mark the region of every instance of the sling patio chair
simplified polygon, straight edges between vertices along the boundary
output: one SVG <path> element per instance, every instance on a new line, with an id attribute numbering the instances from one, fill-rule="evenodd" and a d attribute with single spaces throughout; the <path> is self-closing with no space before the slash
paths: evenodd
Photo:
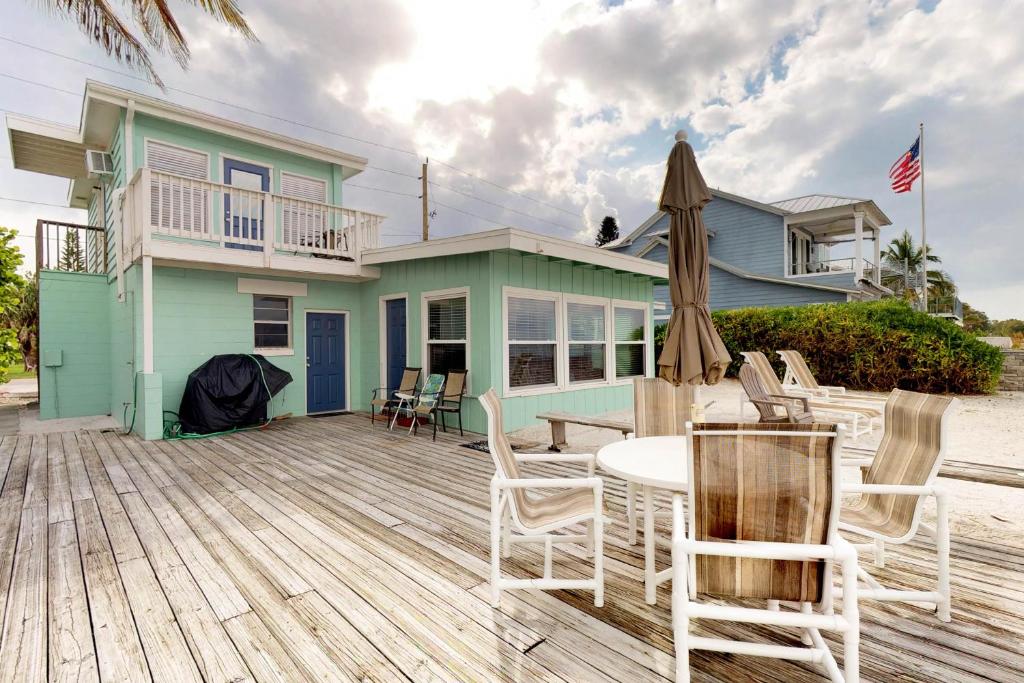
<path id="1" fill-rule="evenodd" d="M 429 375 L 419 390 L 411 400 L 403 398 L 395 410 L 395 421 L 403 412 L 411 418 L 409 433 L 417 434 L 420 418 L 431 420 L 433 427 L 433 440 L 436 441 L 437 427 L 437 415 L 436 411 L 441 399 L 444 390 L 445 376 L 437 373 Z"/>
<path id="2" fill-rule="evenodd" d="M 869 402 L 881 401 L 885 402 L 885 398 L 873 396 L 855 396 L 847 394 L 845 387 L 819 385 L 801 353 L 795 350 L 781 350 L 777 352 L 787 366 L 782 382 L 784 388 L 793 392 L 804 392 L 809 395 L 826 399 L 836 397 L 840 397 L 850 400 Z"/>
<path id="3" fill-rule="evenodd" d="M 435 412 L 440 416 L 442 428 L 447 433 L 445 418 L 446 413 L 457 414 L 460 436 L 464 436 L 462 421 L 462 402 L 466 393 L 468 370 L 464 369 L 448 370 L 443 394 Z"/>
<path id="4" fill-rule="evenodd" d="M 371 411 L 371 426 L 375 421 L 375 417 L 377 410 L 383 416 L 386 411 L 392 411 L 401 401 L 399 394 L 410 397 L 414 396 L 419 379 L 421 368 L 405 367 L 403 372 L 399 387 L 381 387 L 372 390 Z"/>
<path id="5" fill-rule="evenodd" d="M 822 664 L 833 682 L 859 680 L 859 622 L 856 549 L 838 534 L 841 471 L 839 456 L 845 427 L 828 424 L 739 424 L 687 425 L 688 508 L 684 513 L 683 494 L 673 496 L 672 591 L 672 621 L 676 658 L 676 681 L 689 682 L 691 649 L 815 662 Z M 697 619 L 800 628 L 803 646 L 691 635 L 691 621 Z M 842 633 L 845 670 L 840 669 L 820 631 Z M 843 581 L 841 614 L 835 614 L 832 583 L 835 565 L 839 565 Z M 727 604 L 736 600 L 766 600 L 765 608 Z"/>
<path id="6" fill-rule="evenodd" d="M 871 542 L 855 545 L 861 550 L 872 552 L 876 567 L 885 567 L 885 544 L 904 544 L 913 539 L 921 528 L 934 540 L 937 554 L 937 586 L 935 591 L 922 591 L 886 589 L 863 568 L 857 572 L 862 583 L 860 597 L 885 601 L 924 602 L 935 609 L 941 621 L 950 622 L 950 593 L 948 496 L 935 482 L 947 449 L 949 422 L 959 403 L 957 399 L 894 389 L 885 407 L 886 419 L 882 440 L 873 458 L 860 460 L 844 460 L 845 465 L 869 466 L 861 484 L 848 483 L 843 485 L 843 494 L 860 493 L 860 499 L 842 508 L 839 525 L 841 530 L 869 538 Z M 936 523 L 934 528 L 920 520 L 925 498 L 933 496 L 936 502 Z"/>
<path id="7" fill-rule="evenodd" d="M 749 364 L 745 363 L 740 369 L 739 374 L 740 381 L 749 402 L 757 408 L 760 416 L 759 421 L 763 423 L 809 423 L 814 421 L 814 415 L 810 409 L 807 397 L 769 394 L 760 379 L 756 370 Z M 778 408 L 785 410 L 785 415 L 778 414 Z"/>
<path id="8" fill-rule="evenodd" d="M 490 485 L 491 507 L 491 594 L 493 607 L 499 606 L 501 590 L 520 589 L 561 590 L 565 589 L 594 590 L 594 606 L 603 607 L 604 593 L 603 552 L 603 484 L 600 477 L 595 476 L 595 455 L 549 454 L 526 455 L 514 453 L 504 432 L 501 402 L 492 388 L 478 398 L 487 416 L 489 450 L 495 465 L 495 473 Z M 544 543 L 544 565 L 542 578 L 522 579 L 501 578 L 500 557 L 511 557 L 512 543 Z M 552 553 L 554 543 L 582 543 L 593 557 L 594 575 L 592 579 L 554 578 L 552 572 Z M 519 464 L 533 462 L 564 463 L 578 463 L 586 466 L 586 476 L 577 478 L 523 478 Z M 587 524 L 586 534 L 570 534 L 565 531 L 578 524 Z M 547 495 L 536 495 L 536 490 L 561 489 Z"/>
<path id="9" fill-rule="evenodd" d="M 808 409 L 816 413 L 832 415 L 851 422 L 852 430 L 851 436 L 855 439 L 872 431 L 884 414 L 880 408 L 848 402 L 842 402 L 811 397 L 808 401 Z M 785 391 L 778 377 L 767 358 L 762 352 L 741 352 L 747 363 L 752 366 L 770 395 L 794 395 Z M 740 395 L 740 415 L 743 416 L 747 400 L 745 395 Z"/>
<path id="10" fill-rule="evenodd" d="M 676 386 L 661 378 L 646 378 L 640 377 L 634 379 L 634 438 L 661 436 L 681 436 L 685 434 L 685 423 L 690 420 L 695 396 L 694 387 L 687 384 Z M 634 482 L 627 482 L 627 513 L 628 541 L 631 546 L 637 544 L 637 494 L 639 486 Z"/>

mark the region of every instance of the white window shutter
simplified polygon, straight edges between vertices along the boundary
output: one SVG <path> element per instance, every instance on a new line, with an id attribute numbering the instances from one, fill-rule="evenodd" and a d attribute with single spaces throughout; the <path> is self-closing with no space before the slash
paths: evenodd
<path id="1" fill-rule="evenodd" d="M 151 188 L 150 219 L 153 226 L 166 230 L 209 233 L 209 193 L 206 188 L 193 186 L 186 180 L 159 178 L 153 181 Z M 207 181 L 209 177 L 209 157 L 201 152 L 177 147 L 154 140 L 146 140 L 146 165 L 153 170 L 189 179 Z"/>
<path id="2" fill-rule="evenodd" d="M 320 246 L 325 239 L 323 233 L 326 226 L 326 212 L 323 207 L 304 203 L 309 202 L 322 205 L 327 203 L 327 181 L 281 172 L 281 194 L 288 198 L 302 200 L 301 202 L 285 202 L 283 213 L 283 240 L 285 245 Z"/>

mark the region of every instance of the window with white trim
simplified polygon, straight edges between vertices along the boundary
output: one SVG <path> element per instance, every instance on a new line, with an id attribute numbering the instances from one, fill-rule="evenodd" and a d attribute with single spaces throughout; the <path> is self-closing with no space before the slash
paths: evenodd
<path id="1" fill-rule="evenodd" d="M 468 356 L 467 351 L 469 338 L 468 321 L 468 300 L 465 294 L 429 298 L 426 300 L 427 336 L 426 374 L 446 374 L 450 369 L 468 369 Z"/>
<path id="2" fill-rule="evenodd" d="M 203 185 L 196 185 L 190 180 L 209 181 L 209 157 L 205 153 L 153 140 L 145 140 L 145 165 L 152 170 L 177 176 L 173 178 L 158 176 L 152 179 L 151 188 L 150 217 L 151 225 L 166 229 L 209 232 L 209 188 Z"/>
<path id="3" fill-rule="evenodd" d="M 279 350 L 291 348 L 291 297 L 253 294 L 254 346 L 256 350 Z"/>
<path id="4" fill-rule="evenodd" d="M 507 298 L 507 319 L 506 338 L 508 342 L 508 387 L 515 389 L 558 385 L 557 362 L 558 358 L 557 309 L 557 299 L 551 298 L 546 299 L 511 296 Z"/>
<path id="5" fill-rule="evenodd" d="M 646 376 L 646 307 L 622 305 L 613 305 L 615 357 L 615 378 L 620 379 Z"/>
<path id="6" fill-rule="evenodd" d="M 569 300 L 566 305 L 568 356 L 568 371 L 570 383 L 603 381 L 607 379 L 606 366 L 607 355 L 606 336 L 606 319 L 607 304 L 583 303 Z"/>
<path id="7" fill-rule="evenodd" d="M 327 184 L 325 180 L 281 172 L 281 194 L 288 199 L 283 200 L 282 219 L 283 240 L 285 244 L 291 244 L 320 247 L 326 228 L 326 220 Z"/>

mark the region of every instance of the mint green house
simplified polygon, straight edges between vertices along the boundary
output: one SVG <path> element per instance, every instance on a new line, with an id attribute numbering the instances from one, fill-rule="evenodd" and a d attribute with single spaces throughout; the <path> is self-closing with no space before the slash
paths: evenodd
<path id="1" fill-rule="evenodd" d="M 40 220 L 37 225 L 37 267 L 40 284 L 40 411 L 43 418 L 110 414 L 146 438 L 161 438 L 166 411 L 177 411 L 189 373 L 217 353 L 261 353 L 295 378 L 274 400 L 273 414 L 368 410 L 373 388 L 397 385 L 403 366 L 422 367 L 423 374 L 468 368 L 470 397 L 494 386 L 504 401 L 509 430 L 531 423 L 538 412 L 554 409 L 595 414 L 631 406 L 631 378 L 653 373 L 653 287 L 666 281 L 666 266 L 639 258 L 510 228 L 381 249 L 377 240 L 384 217 L 345 205 L 345 182 L 366 168 L 365 158 L 229 121 L 143 95 L 89 81 L 78 128 L 14 116 L 6 119 L 14 168 L 69 178 L 69 206 L 88 210 L 88 221 L 80 225 Z M 484 431 L 485 419 L 475 400 L 465 401 L 465 428 Z"/>

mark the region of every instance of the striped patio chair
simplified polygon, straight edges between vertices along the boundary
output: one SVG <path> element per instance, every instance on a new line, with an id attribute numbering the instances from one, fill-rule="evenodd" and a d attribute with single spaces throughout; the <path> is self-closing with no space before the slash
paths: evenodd
<path id="1" fill-rule="evenodd" d="M 841 397 L 846 396 L 846 388 L 838 386 L 827 386 L 819 385 L 801 353 L 795 350 L 781 350 L 777 352 L 787 366 L 782 382 L 783 387 L 793 391 L 799 390 L 813 396 L 817 396 L 822 398 Z M 870 402 L 875 401 L 883 401 L 887 399 L 871 396 L 849 396 L 850 400 Z"/>
<path id="2" fill-rule="evenodd" d="M 399 387 L 382 387 L 372 390 L 371 409 L 371 426 L 375 421 L 375 416 L 378 409 L 383 416 L 385 411 L 393 410 L 401 400 L 398 395 L 414 396 L 419 379 L 421 368 L 406 367 L 403 372 Z"/>
<path id="3" fill-rule="evenodd" d="M 957 399 L 894 389 L 885 407 L 886 417 L 883 437 L 861 484 L 843 484 L 843 493 L 860 493 L 859 501 L 843 508 L 840 517 L 840 529 L 872 540 L 856 547 L 873 552 L 876 566 L 884 567 L 885 544 L 906 544 L 922 529 L 934 540 L 937 554 L 937 589 L 932 591 L 896 590 L 883 588 L 865 569 L 858 570 L 862 584 L 860 597 L 888 601 L 909 601 L 933 604 L 941 621 L 950 622 L 949 545 L 948 497 L 936 483 L 948 441 L 948 424 L 959 403 Z M 936 524 L 934 528 L 920 521 L 924 500 L 932 495 L 936 502 Z"/>
<path id="4" fill-rule="evenodd" d="M 851 422 L 851 436 L 855 438 L 870 433 L 881 420 L 884 413 L 880 408 L 866 405 L 860 405 L 850 402 L 842 402 L 812 397 L 808 402 L 808 409 L 816 413 L 824 413 Z M 762 352 L 753 351 L 741 352 L 747 363 L 752 366 L 769 394 L 782 395 L 795 395 L 785 391 L 783 386 L 767 358 Z M 740 415 L 744 414 L 745 405 L 749 402 L 744 395 L 740 395 Z"/>
<path id="5" fill-rule="evenodd" d="M 859 674 L 859 622 L 856 549 L 838 534 L 841 474 L 839 456 L 845 427 L 828 424 L 787 424 L 742 423 L 688 426 L 687 462 L 689 482 L 688 510 L 684 511 L 682 494 L 673 497 L 672 590 L 672 621 L 676 655 L 676 681 L 690 681 L 689 650 L 703 650 L 816 662 L 822 664 L 833 681 L 857 682 Z M 689 633 L 692 619 L 798 628 L 805 646 L 704 636 Z M 820 631 L 842 633 L 845 670 L 840 669 Z M 840 566 L 843 582 L 841 614 L 835 614 L 832 584 L 835 565 Z M 765 600 L 766 608 L 728 604 L 735 601 Z M 782 610 L 783 603 L 797 611 Z"/>
<path id="6" fill-rule="evenodd" d="M 495 474 L 490 484 L 491 506 L 491 584 L 492 606 L 499 606 L 501 590 L 516 589 L 560 590 L 565 589 L 594 590 L 594 606 L 603 606 L 604 585 L 603 564 L 603 484 L 601 478 L 595 476 L 595 457 L 591 454 L 515 454 L 504 432 L 501 401 L 492 388 L 478 398 L 487 416 L 489 450 L 495 465 Z M 554 543 L 584 543 L 594 562 L 594 575 L 592 579 L 554 579 L 552 572 L 552 553 Z M 502 578 L 499 559 L 511 556 L 512 543 L 544 543 L 543 578 L 521 579 Z M 577 478 L 523 478 L 519 464 L 536 462 L 577 463 L 586 465 L 586 476 Z M 586 524 L 587 534 L 568 534 L 565 530 L 578 524 Z M 560 489 L 547 495 L 537 495 L 537 491 L 547 491 Z"/>
<path id="7" fill-rule="evenodd" d="M 691 419 L 691 412 L 695 398 L 694 387 L 686 384 L 675 386 L 661 378 L 635 378 L 634 383 L 634 438 L 658 436 L 681 436 L 685 434 L 685 423 Z M 638 485 L 633 482 L 627 482 L 627 513 L 628 541 L 631 546 L 637 544 L 637 501 Z"/>

